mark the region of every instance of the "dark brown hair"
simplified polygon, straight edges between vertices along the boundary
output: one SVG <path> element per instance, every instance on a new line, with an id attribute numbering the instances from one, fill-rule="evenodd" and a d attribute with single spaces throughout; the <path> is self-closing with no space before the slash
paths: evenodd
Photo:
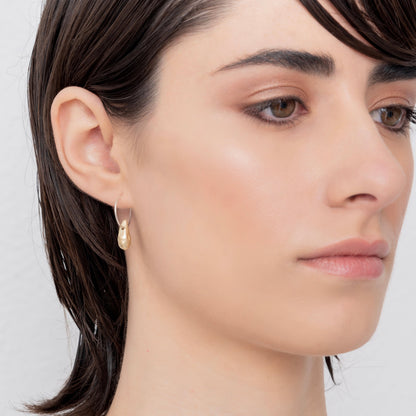
<path id="1" fill-rule="evenodd" d="M 66 414 L 75 416 L 105 415 L 113 399 L 120 373 L 125 340 L 127 317 L 128 287 L 125 254 L 118 248 L 116 238 L 118 231 L 112 208 L 80 191 L 67 176 L 60 163 L 55 147 L 50 118 L 50 110 L 53 99 L 60 90 L 70 85 L 84 87 L 100 97 L 108 114 L 127 123 L 134 123 L 150 112 L 157 85 L 157 74 L 159 59 L 165 49 L 181 36 L 208 27 L 224 14 L 235 0 L 46 0 L 30 62 L 28 90 L 28 100 L 37 168 L 37 186 L 43 233 L 47 254 L 59 300 L 69 312 L 80 332 L 76 357 L 71 374 L 60 392 L 53 398 L 42 403 L 25 405 L 28 411 L 44 414 Z M 402 66 L 416 66 L 416 0 L 387 0 L 361 1 L 331 0 L 333 5 L 370 45 L 360 42 L 334 20 L 316 0 L 299 0 L 315 19 L 342 42 L 369 56 Z M 331 357 L 324 358 L 334 384 Z"/>

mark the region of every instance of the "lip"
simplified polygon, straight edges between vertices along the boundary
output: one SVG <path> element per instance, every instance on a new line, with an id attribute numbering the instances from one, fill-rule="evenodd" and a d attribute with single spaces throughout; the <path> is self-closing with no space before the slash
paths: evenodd
<path id="1" fill-rule="evenodd" d="M 362 238 L 350 238 L 324 247 L 315 251 L 310 254 L 298 259 L 301 260 L 305 260 L 323 257 L 340 256 L 375 256 L 381 259 L 385 258 L 390 253 L 390 247 L 387 241 L 382 239 L 375 240 L 370 242 Z"/>
<path id="2" fill-rule="evenodd" d="M 332 275 L 336 275 L 360 280 L 373 279 L 378 277 L 384 272 L 384 264 L 382 259 L 376 256 L 331 256 L 327 257 L 320 257 L 300 261 L 306 266 L 311 267 Z"/>
<path id="3" fill-rule="evenodd" d="M 381 239 L 370 242 L 361 238 L 350 238 L 322 248 L 307 256 L 299 259 L 303 264 L 308 266 L 325 272 L 334 275 L 338 275 L 355 279 L 373 279 L 378 277 L 384 272 L 384 264 L 383 259 L 390 253 L 390 247 L 387 241 Z"/>

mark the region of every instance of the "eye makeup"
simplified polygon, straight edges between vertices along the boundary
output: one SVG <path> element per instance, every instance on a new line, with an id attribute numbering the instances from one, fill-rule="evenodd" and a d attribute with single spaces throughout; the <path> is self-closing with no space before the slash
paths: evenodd
<path id="1" fill-rule="evenodd" d="M 307 106 L 300 97 L 293 95 L 287 95 L 273 98 L 247 106 L 242 110 L 245 114 L 254 118 L 261 123 L 269 124 L 277 126 L 294 126 L 309 110 Z M 416 112 L 415 108 L 399 104 L 395 105 L 393 104 L 374 109 L 370 113 L 376 123 L 380 124 L 384 128 L 397 134 L 408 134 L 411 124 L 416 124 Z"/>

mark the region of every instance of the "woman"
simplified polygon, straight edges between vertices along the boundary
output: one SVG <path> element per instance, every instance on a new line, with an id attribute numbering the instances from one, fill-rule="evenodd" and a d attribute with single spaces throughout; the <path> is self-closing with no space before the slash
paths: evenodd
<path id="1" fill-rule="evenodd" d="M 43 414 L 67 411 L 72 415 L 240 415 L 326 416 L 323 376 L 323 356 L 332 376 L 331 356 L 361 347 L 370 339 L 377 326 L 412 185 L 413 171 L 410 125 L 416 118 L 416 1 L 266 0 L 146 0 L 73 2 L 68 0 L 47 0 L 44 10 L 30 66 L 29 103 L 38 170 L 39 194 L 47 251 L 59 298 L 80 329 L 78 351 L 71 376 L 57 397 L 29 409 Z"/>

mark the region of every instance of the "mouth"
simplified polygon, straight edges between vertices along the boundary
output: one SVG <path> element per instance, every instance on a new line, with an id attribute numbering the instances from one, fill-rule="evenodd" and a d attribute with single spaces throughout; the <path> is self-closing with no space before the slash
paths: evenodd
<path id="1" fill-rule="evenodd" d="M 320 270 L 329 274 L 358 279 L 373 279 L 378 277 L 384 272 L 384 258 L 390 253 L 390 247 L 386 240 L 380 239 L 370 242 L 362 238 L 350 238 L 322 248 L 317 250 L 309 255 L 298 259 L 298 261 L 307 266 Z"/>

